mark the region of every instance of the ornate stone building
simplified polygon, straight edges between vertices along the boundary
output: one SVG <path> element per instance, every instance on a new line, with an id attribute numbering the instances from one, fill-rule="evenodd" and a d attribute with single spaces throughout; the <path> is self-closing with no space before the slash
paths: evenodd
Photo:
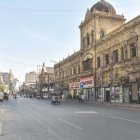
<path id="1" fill-rule="evenodd" d="M 44 62 L 42 66 L 41 73 L 39 75 L 38 90 L 41 92 L 48 92 L 52 90 L 53 90 L 54 86 L 53 88 L 54 80 L 54 68 L 52 67 L 46 67 Z"/>
<path id="2" fill-rule="evenodd" d="M 137 17 L 126 23 L 123 15 L 118 15 L 112 5 L 105 1 L 101 0 L 95 4 L 89 9 L 87 10 L 84 21 L 80 24 L 81 46 L 79 51 L 68 57 L 62 61 L 55 65 L 55 77 L 56 87 L 61 90 L 65 89 L 69 92 L 78 94 L 79 91 L 86 95 L 86 99 L 93 99 L 110 102 L 110 98 L 114 102 L 128 102 L 132 101 L 134 102 L 138 102 L 138 95 L 140 87 L 140 16 Z M 75 84 L 75 82 L 79 82 L 79 86 L 77 89 L 71 88 L 71 85 Z"/>

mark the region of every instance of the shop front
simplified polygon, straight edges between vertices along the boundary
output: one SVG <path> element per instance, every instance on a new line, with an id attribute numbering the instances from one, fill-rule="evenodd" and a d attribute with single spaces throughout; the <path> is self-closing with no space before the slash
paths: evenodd
<path id="1" fill-rule="evenodd" d="M 139 103 L 140 99 L 139 92 L 140 94 L 140 71 L 134 71 L 129 73 L 129 78 L 130 92 L 130 103 Z"/>
<path id="2" fill-rule="evenodd" d="M 72 98 L 79 95 L 80 91 L 80 82 L 73 82 L 75 83 L 70 83 L 69 86 L 69 92 L 72 96 Z"/>
<path id="3" fill-rule="evenodd" d="M 95 96 L 94 81 L 94 76 L 90 76 L 92 77 L 81 78 L 80 81 L 80 90 L 81 94 L 84 94 L 87 101 L 88 100 L 94 99 L 95 101 Z"/>

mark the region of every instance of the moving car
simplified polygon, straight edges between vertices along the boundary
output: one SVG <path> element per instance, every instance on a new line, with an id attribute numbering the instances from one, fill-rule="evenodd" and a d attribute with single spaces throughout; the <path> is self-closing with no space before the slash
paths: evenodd
<path id="1" fill-rule="evenodd" d="M 2 92 L 0 92 L 0 100 L 3 101 L 4 99 L 4 93 Z"/>
<path id="2" fill-rule="evenodd" d="M 4 99 L 8 100 L 9 98 L 9 94 L 5 92 L 4 95 Z"/>
<path id="3" fill-rule="evenodd" d="M 53 104 L 57 103 L 60 104 L 60 98 L 61 100 L 60 95 L 59 93 L 52 93 L 51 96 L 51 103 Z"/>

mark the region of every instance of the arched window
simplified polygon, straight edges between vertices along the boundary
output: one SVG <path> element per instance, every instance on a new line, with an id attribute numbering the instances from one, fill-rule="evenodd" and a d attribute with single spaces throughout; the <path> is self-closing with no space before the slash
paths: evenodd
<path id="1" fill-rule="evenodd" d="M 80 65 L 78 65 L 78 74 L 80 74 Z"/>
<path id="2" fill-rule="evenodd" d="M 72 75 L 72 68 L 70 68 L 70 75 Z"/>
<path id="3" fill-rule="evenodd" d="M 90 37 L 88 33 L 87 35 L 87 46 L 91 45 L 90 44 Z"/>
<path id="4" fill-rule="evenodd" d="M 92 44 L 94 40 L 94 33 L 92 29 L 90 36 L 90 44 Z"/>
<path id="5" fill-rule="evenodd" d="M 90 58 L 92 59 L 88 59 L 84 61 L 83 62 L 83 70 L 85 71 L 93 69 L 92 68 L 92 60 L 94 59 Z"/>
<path id="6" fill-rule="evenodd" d="M 136 57 L 137 55 L 136 51 L 137 53 L 137 50 L 136 43 L 131 43 L 130 45 L 131 57 L 132 58 Z"/>
<path id="7" fill-rule="evenodd" d="M 82 41 L 82 46 L 84 49 L 85 45 L 85 38 L 83 38 Z"/>

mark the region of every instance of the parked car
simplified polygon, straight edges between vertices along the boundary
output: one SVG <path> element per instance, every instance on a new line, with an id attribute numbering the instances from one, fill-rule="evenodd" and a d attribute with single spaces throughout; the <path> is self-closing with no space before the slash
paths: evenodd
<path id="1" fill-rule="evenodd" d="M 8 100 L 9 98 L 9 94 L 8 93 L 4 93 L 4 99 Z"/>
<path id="2" fill-rule="evenodd" d="M 0 92 L 0 100 L 3 101 L 4 99 L 4 93 L 2 92 Z"/>

